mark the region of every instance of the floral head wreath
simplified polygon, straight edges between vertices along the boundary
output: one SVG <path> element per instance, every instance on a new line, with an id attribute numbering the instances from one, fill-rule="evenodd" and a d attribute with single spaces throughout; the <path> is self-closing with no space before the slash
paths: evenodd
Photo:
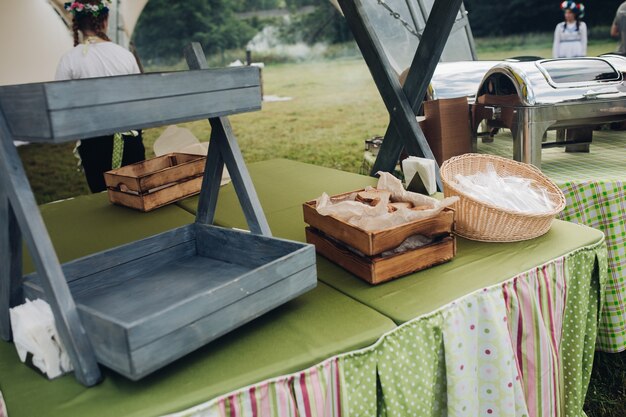
<path id="1" fill-rule="evenodd" d="M 64 5 L 65 10 L 69 12 L 74 16 L 78 16 L 86 14 L 90 14 L 96 17 L 103 13 L 107 13 L 109 10 L 110 0 L 99 0 L 99 2 L 95 4 L 91 3 L 84 3 L 80 1 L 67 2 Z"/>
<path id="2" fill-rule="evenodd" d="M 571 10 L 577 17 L 582 18 L 584 17 L 585 6 L 581 3 L 575 3 L 574 1 L 568 0 L 567 1 L 563 1 L 560 6 L 563 11 L 567 10 Z"/>

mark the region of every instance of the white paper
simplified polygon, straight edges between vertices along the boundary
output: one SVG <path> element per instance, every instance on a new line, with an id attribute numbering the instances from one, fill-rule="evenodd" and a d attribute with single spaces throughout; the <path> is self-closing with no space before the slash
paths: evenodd
<path id="1" fill-rule="evenodd" d="M 380 203 L 375 206 L 370 206 L 354 200 L 355 194 L 348 196 L 340 201 L 331 199 L 325 192 L 316 202 L 316 209 L 319 214 L 333 216 L 349 223 L 364 230 L 371 231 L 381 230 L 413 221 L 436 216 L 446 207 L 450 206 L 458 201 L 458 197 L 451 197 L 440 200 L 420 194 L 406 191 L 401 182 L 391 174 L 384 172 L 379 172 L 380 177 L 376 189 L 390 191 L 390 199 L 383 198 Z M 426 206 L 430 208 L 421 210 L 413 210 L 409 208 L 402 208 L 392 213 L 388 213 L 387 206 L 388 202 L 409 202 L 416 206 Z"/>
<path id="2" fill-rule="evenodd" d="M 206 156 L 208 152 L 209 142 L 200 142 L 193 133 L 189 129 L 179 127 L 175 125 L 169 125 L 155 142 L 153 146 L 153 151 L 157 157 L 170 153 L 176 152 L 197 155 Z M 232 180 L 226 167 L 224 167 L 220 186 L 227 184 Z"/>
<path id="3" fill-rule="evenodd" d="M 515 176 L 499 176 L 492 163 L 488 163 L 485 172 L 480 172 L 467 176 L 459 174 L 455 176 L 456 188 L 475 199 L 498 207 L 523 213 L 538 214 L 550 212 L 554 210 L 556 206 L 554 198 L 546 188 L 538 185 L 534 180 Z"/>
<path id="4" fill-rule="evenodd" d="M 415 175 L 419 175 L 429 195 L 435 194 L 437 190 L 436 183 L 436 168 L 435 161 L 431 159 L 410 156 L 401 162 L 405 179 L 405 187 L 408 187 Z"/>
<path id="5" fill-rule="evenodd" d="M 38 299 L 33 301 L 28 300 L 23 304 L 10 309 L 10 316 L 13 335 L 13 341 L 21 361 L 25 362 L 28 353 L 32 353 L 32 363 L 51 379 L 55 378 L 73 370 L 71 363 L 57 332 L 51 308 L 45 301 Z"/>

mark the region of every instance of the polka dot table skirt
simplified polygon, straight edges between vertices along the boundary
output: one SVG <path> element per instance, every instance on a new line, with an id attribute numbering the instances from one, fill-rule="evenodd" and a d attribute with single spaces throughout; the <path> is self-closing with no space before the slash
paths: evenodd
<path id="1" fill-rule="evenodd" d="M 429 416 L 462 416 L 559 417 L 584 415 L 582 409 L 589 381 L 607 280 L 607 246 L 602 243 L 581 249 L 519 275 L 501 284 L 472 293 L 425 316 L 416 318 L 387 333 L 371 347 L 331 358 L 320 364 L 301 372 L 273 379 L 236 391 L 172 416 L 181 417 L 213 416 L 217 417 L 258 416 L 294 417 Z"/>
<path id="2" fill-rule="evenodd" d="M 561 214 L 560 219 L 586 225 L 600 230 L 604 232 L 608 248 L 608 265 L 609 277 L 603 309 L 598 334 L 598 350 L 617 353 L 626 350 L 626 182 L 620 181 L 589 181 L 585 182 L 567 182 L 558 184 L 566 196 L 566 208 Z"/>

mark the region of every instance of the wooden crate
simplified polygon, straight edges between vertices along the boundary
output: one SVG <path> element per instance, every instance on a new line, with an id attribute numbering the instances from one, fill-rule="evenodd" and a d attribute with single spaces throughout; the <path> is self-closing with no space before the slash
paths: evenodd
<path id="1" fill-rule="evenodd" d="M 341 243 L 325 235 L 314 228 L 306 227 L 306 239 L 308 243 L 314 244 L 318 253 L 352 273 L 370 284 L 378 284 L 443 263 L 451 260 L 456 255 L 456 238 L 451 234 L 440 238 L 432 244 L 402 253 L 384 257 L 379 255 L 373 256 L 359 255 Z"/>
<path id="2" fill-rule="evenodd" d="M 454 222 L 454 210 L 447 208 L 436 217 L 410 222 L 379 231 L 367 231 L 332 216 L 322 216 L 316 210 L 316 201 L 310 201 L 303 204 L 304 221 L 312 227 L 353 248 L 368 256 L 373 256 L 397 247 L 410 236 L 418 234 L 433 238 L 452 233 Z M 330 197 L 338 198 L 363 190 L 358 190 Z"/>
<path id="3" fill-rule="evenodd" d="M 202 156 L 180 153 L 172 153 L 109 171 L 104 174 L 110 201 L 115 204 L 126 206 L 146 212 L 199 193 L 201 188 L 206 161 L 206 157 Z"/>
<path id="4" fill-rule="evenodd" d="M 136 381 L 144 376 L 316 286 L 315 251 L 311 245 L 283 240 L 196 223 L 136 242 L 71 262 L 62 266 L 83 325 L 94 349 L 98 362 Z M 40 276 L 36 273 L 24 277 L 24 291 L 27 298 L 45 298 Z"/>

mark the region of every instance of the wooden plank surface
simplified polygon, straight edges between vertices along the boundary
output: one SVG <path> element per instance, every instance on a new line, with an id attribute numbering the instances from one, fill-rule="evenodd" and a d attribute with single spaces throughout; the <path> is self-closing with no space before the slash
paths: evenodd
<path id="1" fill-rule="evenodd" d="M 77 139 L 94 137 L 141 128 L 147 128 L 171 124 L 252 111 L 260 109 L 260 87 L 247 87 L 241 89 L 220 91 L 167 97 L 145 101 L 131 101 L 101 105 L 96 107 L 84 107 L 54 111 L 50 115 L 54 142 L 60 142 Z M 28 137 L 29 141 L 37 138 Z M 101 117 L 104 113 L 108 117 Z"/>
<path id="2" fill-rule="evenodd" d="M 190 242 L 195 242 L 195 228 L 191 225 L 187 225 L 143 239 L 91 255 L 63 264 L 63 271 L 69 283 L 118 267 L 122 267 L 127 264 L 143 257 L 153 254 L 157 254 L 165 250 Z M 25 277 L 26 282 L 31 281 L 39 274 L 35 273 Z"/>
<path id="3" fill-rule="evenodd" d="M 9 128 L 10 132 L 14 135 L 13 139 L 20 137 L 34 136 L 44 138 L 51 138 L 52 134 L 48 111 L 47 108 L 44 88 L 42 84 L 28 84 L 24 85 L 0 86 L 0 113 L 4 113 L 4 116 Z"/>
<path id="4" fill-rule="evenodd" d="M 259 87 L 260 83 L 258 68 L 250 67 L 235 67 L 231 68 L 210 69 L 201 71 L 183 71 L 130 75 L 44 83 L 49 110 L 56 110 L 86 107 L 91 107 L 130 101 L 144 101 L 167 97 L 183 96 L 211 92 L 233 90 L 254 87 Z M 98 90 L 98 94 L 93 93 Z"/>
<path id="5" fill-rule="evenodd" d="M 138 379 L 190 352 L 281 305 L 314 288 L 317 282 L 315 266 L 311 266 L 302 271 L 260 291 L 243 298 L 240 302 L 234 303 L 206 317 L 180 329 L 160 339 L 133 352 L 133 364 L 134 374 L 128 377 L 132 379 Z"/>
<path id="6" fill-rule="evenodd" d="M 302 243 L 256 235 L 219 227 L 202 225 L 198 224 L 196 228 L 198 251 L 199 255 L 214 257 L 223 261 L 237 263 L 252 268 L 257 268 L 295 253 L 304 253 L 311 264 L 315 261 L 313 247 Z M 226 246 L 229 250 L 223 250 Z M 291 268 L 287 264 L 285 268 Z"/>
<path id="7" fill-rule="evenodd" d="M 171 167 L 162 170 L 158 172 L 148 172 L 140 177 L 140 190 L 144 192 L 156 188 L 172 183 L 197 177 L 203 175 L 206 162 L 206 157 L 197 155 L 189 155 L 178 153 L 168 155 L 171 162 Z"/>
<path id="8" fill-rule="evenodd" d="M 81 139 L 130 130 L 256 110 L 261 108 L 260 78 L 258 68 L 244 67 L 212 70 L 175 72 L 86 79 L 47 83 L 0 87 L 0 109 L 5 113 L 13 139 L 22 139 L 39 142 L 60 142 L 76 139 Z"/>

